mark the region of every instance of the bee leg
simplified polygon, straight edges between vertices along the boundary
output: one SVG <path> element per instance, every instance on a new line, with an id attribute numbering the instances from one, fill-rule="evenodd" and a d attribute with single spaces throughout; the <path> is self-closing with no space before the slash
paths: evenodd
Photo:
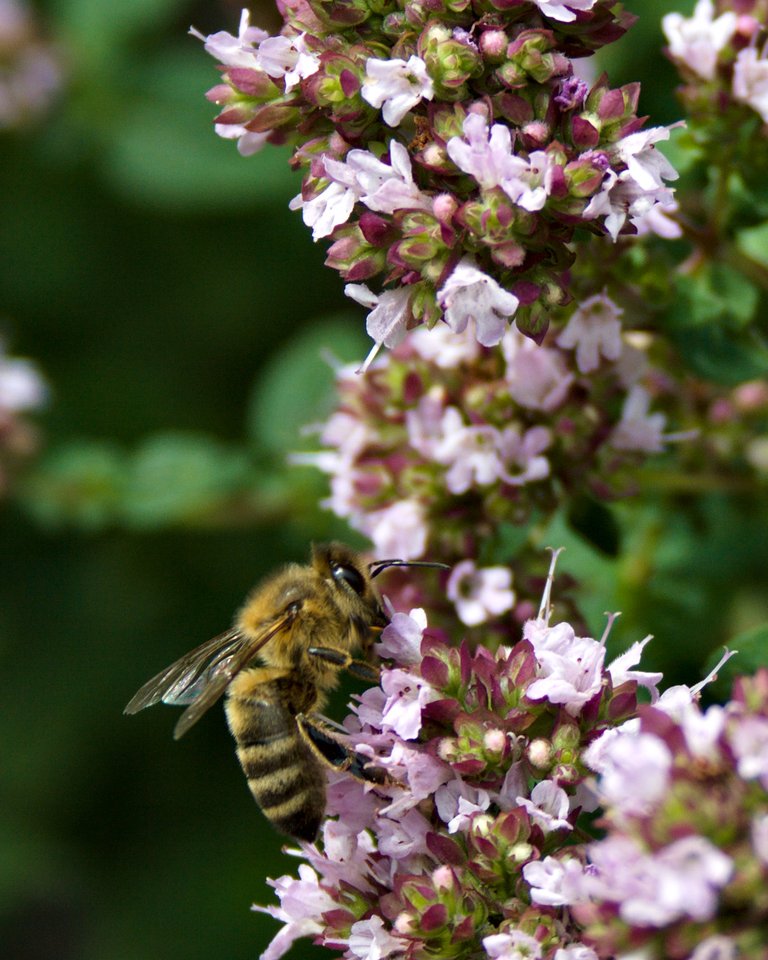
<path id="1" fill-rule="evenodd" d="M 307 652 L 312 655 L 338 666 L 357 678 L 370 683 L 378 683 L 380 676 L 379 670 L 367 662 L 353 658 L 347 653 L 332 647 L 320 646 L 311 646 Z"/>
<path id="2" fill-rule="evenodd" d="M 360 781 L 366 781 L 380 784 L 387 782 L 386 774 L 382 770 L 372 766 L 370 759 L 349 749 L 328 727 L 317 719 L 299 714 L 296 718 L 297 725 L 305 741 L 315 755 L 324 765 L 336 770 L 346 772 Z"/>

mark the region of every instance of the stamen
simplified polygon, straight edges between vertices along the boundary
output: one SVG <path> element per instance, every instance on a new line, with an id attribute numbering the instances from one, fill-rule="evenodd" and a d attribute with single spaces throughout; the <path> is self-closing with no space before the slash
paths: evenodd
<path id="1" fill-rule="evenodd" d="M 556 565 L 559 555 L 566 548 L 562 547 L 556 549 L 549 547 L 547 549 L 552 553 L 552 557 L 546 583 L 543 594 L 541 603 L 538 614 L 538 620 L 544 620 L 547 624 L 551 616 L 552 609 L 550 603 Z"/>

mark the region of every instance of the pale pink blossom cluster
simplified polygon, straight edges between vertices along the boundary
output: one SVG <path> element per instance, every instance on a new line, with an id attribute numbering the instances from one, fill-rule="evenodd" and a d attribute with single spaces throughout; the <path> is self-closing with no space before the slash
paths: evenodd
<path id="1" fill-rule="evenodd" d="M 621 327 L 621 310 L 605 292 L 584 300 L 541 346 L 513 330 L 507 330 L 497 348 L 483 347 L 470 318 L 459 332 L 443 326 L 415 330 L 389 354 L 374 361 L 363 378 L 347 367 L 337 372 L 339 406 L 319 429 L 323 451 L 294 458 L 318 467 L 330 476 L 331 494 L 325 505 L 371 539 L 377 554 L 412 559 L 437 556 L 457 564 L 445 587 L 462 623 L 473 627 L 514 607 L 520 591 L 490 564 L 479 561 L 478 547 L 484 538 L 493 537 L 500 524 L 524 525 L 532 509 L 554 509 L 561 503 L 562 487 L 614 496 L 631 489 L 623 486 L 642 459 L 665 449 L 668 441 L 682 437 L 666 430 L 667 413 L 653 408 L 659 392 L 645 353 L 629 343 Z"/>
<path id="2" fill-rule="evenodd" d="M 10 356 L 6 353 L 4 345 L 0 340 L 0 495 L 7 492 L 17 471 L 37 450 L 38 442 L 36 431 L 28 419 L 28 415 L 38 410 L 46 403 L 47 389 L 44 381 L 34 364 L 28 360 Z"/>
<path id="3" fill-rule="evenodd" d="M 620 954 L 622 948 L 642 947 L 640 955 L 649 960 L 664 960 L 675 943 L 687 942 L 698 945 L 690 957 L 762 957 L 754 931 L 765 927 L 768 909 L 762 890 L 768 876 L 765 835 L 768 812 L 768 672 L 752 680 L 742 679 L 736 687 L 736 697 L 725 707 L 713 706 L 704 711 L 697 702 L 700 686 L 671 688 L 637 717 L 600 735 L 583 754 L 586 764 L 597 773 L 595 800 L 602 812 L 607 834 L 576 855 L 566 852 L 529 863 L 522 869 L 533 901 L 546 907 L 566 907 L 587 927 L 587 941 Z M 730 903 L 750 903 L 745 912 L 731 912 Z M 750 896 L 744 887 L 756 889 Z"/>
<path id="4" fill-rule="evenodd" d="M 687 18 L 679 13 L 669 13 L 663 19 L 662 26 L 669 45 L 669 54 L 687 79 L 714 86 L 724 83 L 726 90 L 735 101 L 750 107 L 768 124 L 768 48 L 766 44 L 765 23 L 760 21 L 758 5 L 753 0 L 740 4 L 731 0 L 697 0 L 693 15 Z M 723 101 L 719 102 L 719 110 L 723 110 Z"/>
<path id="5" fill-rule="evenodd" d="M 283 4 L 284 26 L 277 37 L 251 25 L 250 13 L 244 9 L 237 34 L 193 32 L 222 66 L 222 80 L 208 95 L 222 109 L 215 126 L 221 136 L 236 140 L 241 154 L 253 154 L 268 142 L 294 145 L 294 164 L 306 170 L 301 192 L 291 201 L 316 239 L 331 239 L 327 263 L 347 281 L 347 294 L 370 309 L 367 327 L 377 346 L 394 347 L 411 327 L 444 323 L 457 333 L 471 327 L 483 347 L 498 344 L 514 320 L 521 331 L 537 338 L 550 309 L 567 302 L 575 227 L 611 237 L 653 231 L 667 237 L 679 235 L 671 183 L 678 175 L 657 147 L 670 136 L 671 127 L 644 128 L 637 112 L 638 84 L 611 90 L 603 76 L 590 87 L 575 74 L 573 61 L 622 36 L 633 20 L 615 0 L 541 0 L 433 11 L 426 17 L 418 0 L 406 0 L 380 16 L 365 8 L 346 14 L 326 0 L 315 5 Z M 379 290 L 365 284 L 378 277 Z"/>
<path id="6" fill-rule="evenodd" d="M 63 83 L 63 70 L 61 61 L 51 44 L 42 39 L 31 9 L 23 0 L 0 0 L 0 129 L 24 126 L 34 121 L 50 108 Z"/>
<path id="7" fill-rule="evenodd" d="M 550 626 L 549 581 L 539 614 L 525 625 L 522 641 L 494 652 L 452 646 L 429 628 L 423 609 L 394 614 L 376 649 L 384 663 L 380 685 L 360 695 L 346 724 L 351 748 L 387 777 L 375 785 L 335 773 L 330 774 L 328 812 L 319 840 L 296 851 L 304 861 L 296 877 L 283 876 L 272 883 L 281 904 L 262 909 L 283 924 L 261 960 L 279 960 L 298 937 L 309 937 L 353 960 L 438 956 L 523 957 L 550 960 L 598 960 L 595 951 L 581 940 L 578 929 L 553 910 L 519 899 L 526 870 L 551 861 L 544 852 L 573 847 L 572 835 L 581 811 L 594 808 L 593 794 L 586 789 L 590 771 L 578 758 L 588 742 L 633 715 L 640 685 L 657 701 L 660 675 L 635 669 L 648 637 L 606 667 L 604 642 L 578 636 L 566 622 Z M 525 732 L 533 725 L 538 733 L 535 740 Z"/>
<path id="8" fill-rule="evenodd" d="M 605 644 L 614 616 L 600 641 L 578 635 L 568 622 L 550 623 L 554 555 L 539 612 L 523 626 L 521 641 L 494 650 L 452 644 L 429 626 L 423 609 L 394 614 L 376 650 L 383 662 L 381 684 L 360 695 L 345 723 L 350 749 L 377 771 L 376 783 L 329 771 L 328 811 L 319 840 L 292 852 L 304 859 L 297 874 L 271 882 L 281 903 L 261 909 L 283 924 L 261 960 L 279 960 L 297 938 L 308 937 L 351 960 L 418 960 L 432 956 L 483 957 L 493 960 L 711 959 L 764 960 L 763 941 L 753 935 L 768 923 L 768 671 L 737 681 L 733 699 L 724 707 L 700 708 L 700 692 L 732 655 L 728 653 L 701 683 L 659 691 L 661 674 L 637 669 L 649 636 L 607 664 Z M 603 836 L 593 840 L 595 815 Z"/>

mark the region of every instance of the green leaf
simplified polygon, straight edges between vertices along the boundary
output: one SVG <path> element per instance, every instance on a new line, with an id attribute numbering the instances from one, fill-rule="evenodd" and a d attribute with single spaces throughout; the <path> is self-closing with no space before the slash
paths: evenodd
<path id="1" fill-rule="evenodd" d="M 240 449 L 227 446 L 202 435 L 171 433 L 150 438 L 136 453 L 127 478 L 123 510 L 126 523 L 140 527 L 154 527 L 177 523 L 197 523 L 216 510 L 225 500 L 245 491 L 250 484 L 252 468 L 248 456 Z"/>
<path id="2" fill-rule="evenodd" d="M 213 121 L 218 109 L 204 98 L 205 93 L 218 79 L 209 57 L 199 48 L 183 49 L 179 46 L 172 51 L 164 50 L 162 58 L 133 68 L 138 74 L 134 81 L 145 91 L 143 97 L 127 99 L 121 106 L 120 115 L 110 127 L 103 157 L 104 170 L 122 193 L 155 205 L 221 212 L 222 208 L 251 209 L 256 206 L 285 207 L 299 188 L 299 180 L 289 167 L 290 148 L 267 145 L 257 155 L 245 158 L 238 153 L 234 142 L 222 139 L 214 132 Z"/>
<path id="3" fill-rule="evenodd" d="M 125 455 L 113 445 L 106 443 L 77 441 L 59 448 L 48 454 L 20 490 L 19 498 L 25 508 L 42 524 L 49 527 L 75 526 L 87 531 L 99 530 L 115 522 L 124 491 L 126 464 Z"/>
<path id="4" fill-rule="evenodd" d="M 606 556 L 613 557 L 618 556 L 620 547 L 620 530 L 615 516 L 608 506 L 589 497 L 584 496 L 577 499 L 570 506 L 567 519 L 570 526 L 593 546 Z"/>
<path id="5" fill-rule="evenodd" d="M 680 298 L 672 318 L 677 329 L 717 324 L 734 329 L 743 328 L 752 321 L 759 299 L 757 288 L 738 271 L 722 263 L 711 263 L 691 275 L 680 275 L 677 280 L 677 288 Z"/>
<path id="6" fill-rule="evenodd" d="M 725 385 L 736 385 L 768 374 L 768 349 L 753 330 L 737 335 L 717 326 L 711 326 L 686 330 L 670 331 L 671 336 L 684 360 L 693 372 L 706 379 Z"/>
<path id="7" fill-rule="evenodd" d="M 748 229 L 744 229 L 738 234 L 737 243 L 738 248 L 747 256 L 759 263 L 768 268 L 768 223 L 763 223 L 758 226 Z"/>
<path id="8" fill-rule="evenodd" d="M 358 317 L 351 314 L 315 320 L 266 364 L 255 386 L 249 409 L 248 435 L 259 448 L 282 458 L 288 451 L 317 447 L 317 438 L 303 436 L 306 427 L 323 421 L 331 412 L 336 401 L 332 363 L 362 360 L 369 346 Z"/>

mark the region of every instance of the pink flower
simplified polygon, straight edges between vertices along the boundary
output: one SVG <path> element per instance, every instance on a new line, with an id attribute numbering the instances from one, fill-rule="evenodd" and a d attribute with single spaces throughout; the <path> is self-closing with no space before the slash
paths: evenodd
<path id="1" fill-rule="evenodd" d="M 399 669 L 393 669 L 382 672 L 381 685 L 387 698 L 382 711 L 382 728 L 392 730 L 404 740 L 412 740 L 417 737 L 421 728 L 421 715 L 423 707 L 428 703 L 438 698 L 437 692 L 428 684 L 409 672 Z"/>
<path id="2" fill-rule="evenodd" d="M 478 341 L 484 346 L 493 346 L 499 343 L 508 327 L 508 320 L 515 312 L 519 304 L 518 298 L 503 288 L 491 277 L 480 270 L 470 258 L 465 257 L 456 267 L 437 294 L 438 302 L 444 311 L 444 319 L 455 332 L 463 332 L 471 319 L 475 321 Z"/>
<path id="3" fill-rule="evenodd" d="M 347 284 L 344 289 L 345 294 L 364 306 L 373 307 L 366 320 L 366 329 L 369 335 L 376 343 L 361 369 L 362 373 L 372 361 L 381 345 L 391 348 L 401 342 L 405 336 L 408 323 L 412 316 L 410 305 L 411 290 L 405 285 L 392 290 L 388 290 L 379 295 L 374 294 L 368 287 L 362 284 Z"/>
<path id="4" fill-rule="evenodd" d="M 705 80 L 714 79 L 719 52 L 729 43 L 736 29 L 737 17 L 733 11 L 727 11 L 715 19 L 712 0 L 698 0 L 692 18 L 687 18 L 676 12 L 666 14 L 662 20 L 662 28 L 669 43 L 670 54 L 688 69 L 693 71 Z"/>
<path id="5" fill-rule="evenodd" d="M 564 402 L 575 376 L 567 370 L 563 354 L 559 351 L 538 345 L 515 330 L 510 330 L 501 342 L 507 359 L 506 377 L 510 394 L 517 403 L 526 408 L 552 412 Z"/>
<path id="6" fill-rule="evenodd" d="M 617 808 L 623 813 L 629 815 L 647 814 L 653 810 L 668 790 L 673 761 L 673 756 L 664 741 L 651 733 L 629 732 L 622 731 L 602 742 L 602 737 L 584 752 L 584 761 L 600 774 L 599 788 L 602 801 Z"/>
<path id="7" fill-rule="evenodd" d="M 664 449 L 666 417 L 661 413 L 649 414 L 650 397 L 647 391 L 641 385 L 635 385 L 630 390 L 624 402 L 621 419 L 612 432 L 610 438 L 610 443 L 615 449 L 651 453 L 657 453 Z"/>
<path id="8" fill-rule="evenodd" d="M 261 955 L 260 960 L 277 960 L 285 954 L 296 939 L 303 937 L 321 934 L 324 928 L 321 919 L 323 913 L 336 907 L 335 900 L 319 886 L 317 874 L 308 864 L 300 864 L 299 869 L 299 878 L 284 876 L 274 881 L 268 881 L 274 888 L 280 900 L 280 906 L 254 907 L 257 911 L 268 914 L 281 921 L 284 925 L 273 939 L 265 952 Z"/>
<path id="9" fill-rule="evenodd" d="M 0 413 L 28 411 L 40 407 L 45 403 L 47 396 L 45 383 L 33 364 L 29 361 L 5 356 L 2 342 L 0 340 Z"/>
<path id="10" fill-rule="evenodd" d="M 427 619 L 424 609 L 414 609 L 408 614 L 396 612 L 382 632 L 380 642 L 376 645 L 375 650 L 378 656 L 384 658 L 391 658 L 404 665 L 414 665 L 421 662 L 421 645 L 423 633 L 427 626 Z"/>
<path id="11" fill-rule="evenodd" d="M 285 91 L 289 92 L 304 79 L 316 73 L 320 67 L 320 58 L 307 47 L 305 39 L 306 33 L 290 37 L 281 35 L 267 38 L 260 43 L 258 51 L 258 61 L 260 66 L 270 77 L 277 78 L 283 77 L 285 81 Z"/>
<path id="12" fill-rule="evenodd" d="M 497 934 L 485 937 L 482 942 L 488 957 L 492 960 L 538 960 L 543 956 L 541 943 L 529 935 L 521 931 L 513 931 L 508 933 Z"/>
<path id="13" fill-rule="evenodd" d="M 383 556 L 390 556 L 402 559 L 417 559 L 423 556 L 426 547 L 427 535 L 425 512 L 423 505 L 415 500 L 401 500 L 382 510 L 365 516 L 365 532 L 371 537 L 378 553 Z"/>
<path id="14" fill-rule="evenodd" d="M 351 927 L 349 941 L 349 953 L 361 960 L 384 960 L 394 954 L 405 953 L 409 941 L 400 937 L 394 936 L 385 929 L 383 920 L 378 916 L 374 915 L 368 919 L 355 922 Z"/>
<path id="15" fill-rule="evenodd" d="M 512 154 L 510 128 L 502 124 L 495 124 L 489 129 L 486 117 L 481 113 L 471 112 L 465 118 L 463 124 L 464 138 L 456 136 L 449 139 L 446 148 L 449 156 L 459 169 L 471 175 L 483 189 L 489 189 L 500 185 L 502 181 L 524 171 L 526 167 L 525 161 Z"/>
<path id="16" fill-rule="evenodd" d="M 539 644 L 533 639 L 534 635 L 530 630 L 526 635 L 531 640 L 539 667 L 536 679 L 526 689 L 527 698 L 533 700 L 545 699 L 552 703 L 562 704 L 569 715 L 577 716 L 582 707 L 600 691 L 603 681 L 603 663 L 606 649 L 591 638 L 577 638 L 569 627 L 567 633 L 562 633 L 556 646 L 545 643 L 555 633 L 554 629 L 544 634 L 545 644 Z"/>
<path id="17" fill-rule="evenodd" d="M 462 622 L 468 626 L 476 626 L 511 609 L 516 599 L 515 592 L 511 587 L 512 581 L 512 572 L 505 566 L 477 568 L 473 560 L 465 560 L 455 565 L 449 577 L 446 588 L 447 595 L 455 604 L 458 615 Z"/>
<path id="18" fill-rule="evenodd" d="M 558 346 L 568 349 L 576 349 L 576 360 L 579 370 L 583 373 L 589 373 L 598 368 L 601 356 L 612 361 L 617 360 L 621 354 L 622 344 L 620 318 L 624 312 L 604 293 L 593 296 L 582 302 L 571 316 L 566 326 L 557 339 Z"/>
<path id="19" fill-rule="evenodd" d="M 250 10 L 242 9 L 237 38 L 225 31 L 205 36 L 194 28 L 190 28 L 189 32 L 197 38 L 204 41 L 204 50 L 227 67 L 239 67 L 253 69 L 259 69 L 257 57 L 258 45 L 269 37 L 268 32 L 250 25 Z"/>
<path id="20" fill-rule="evenodd" d="M 738 761 L 738 772 L 741 777 L 748 780 L 758 779 L 764 788 L 768 790 L 768 718 L 760 716 L 747 716 L 738 719 L 729 730 L 728 737 L 732 749 Z"/>
<path id="21" fill-rule="evenodd" d="M 383 108 L 382 113 L 385 122 L 392 127 L 397 127 L 406 114 L 423 99 L 431 100 L 434 95 L 434 87 L 424 61 L 413 54 L 407 62 L 401 59 L 381 60 L 371 58 L 366 63 L 366 80 L 361 89 L 361 95 L 372 107 Z"/>
<path id="22" fill-rule="evenodd" d="M 768 60 L 765 56 L 765 50 L 761 57 L 754 47 L 748 47 L 738 53 L 734 67 L 733 80 L 733 92 L 736 99 L 748 105 L 760 115 L 764 123 L 768 123 Z"/>
<path id="23" fill-rule="evenodd" d="M 645 687 L 650 692 L 652 703 L 659 698 L 658 683 L 663 679 L 663 675 L 660 671 L 652 673 L 643 671 L 637 671 L 629 669 L 640 662 L 642 651 L 653 637 L 649 636 L 640 641 L 635 643 L 626 651 L 611 662 L 607 669 L 615 687 L 623 683 L 634 681 L 640 686 Z"/>
<path id="24" fill-rule="evenodd" d="M 570 807 L 568 796 L 563 789 L 550 780 L 542 780 L 532 790 L 530 799 L 518 795 L 516 802 L 521 806 L 525 808 L 532 822 L 537 823 L 545 834 L 561 829 L 572 830 L 572 826 L 567 818 Z"/>
<path id="25" fill-rule="evenodd" d="M 584 899 L 584 867 L 576 858 L 566 857 L 561 860 L 547 855 L 543 860 L 530 862 L 523 867 L 523 877 L 530 887 L 532 902 L 544 906 L 559 906 L 576 904 Z"/>

